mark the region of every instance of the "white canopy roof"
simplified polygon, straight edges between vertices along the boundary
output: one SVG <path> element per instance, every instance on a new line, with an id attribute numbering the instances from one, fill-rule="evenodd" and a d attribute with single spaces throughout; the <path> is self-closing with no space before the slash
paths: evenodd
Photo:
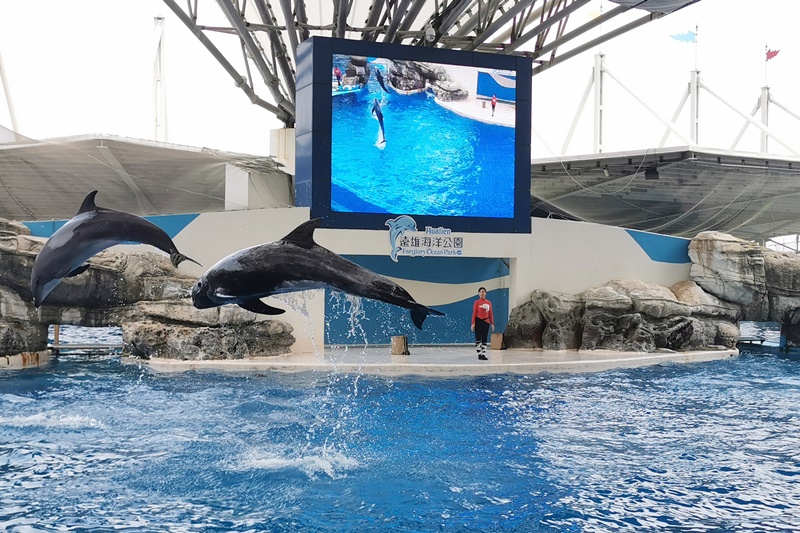
<path id="1" fill-rule="evenodd" d="M 292 177 L 280 170 L 273 158 L 105 135 L 88 135 L 34 141 L 0 127 L 0 213 L 0 218 L 31 221 L 74 217 L 86 193 L 98 189 L 97 205 L 144 215 L 153 215 L 218 211 L 225 209 L 225 181 L 226 165 L 230 164 L 279 179 L 284 183 Z"/>

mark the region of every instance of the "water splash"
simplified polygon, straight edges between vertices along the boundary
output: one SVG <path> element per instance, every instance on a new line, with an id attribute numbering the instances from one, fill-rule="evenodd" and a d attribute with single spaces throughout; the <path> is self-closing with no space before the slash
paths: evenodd
<path id="1" fill-rule="evenodd" d="M 104 426 L 103 422 L 91 416 L 74 413 L 49 411 L 51 412 L 42 412 L 29 415 L 15 416 L 0 416 L 0 426 L 23 428 L 51 428 L 84 429 L 91 428 L 102 429 Z"/>
<path id="2" fill-rule="evenodd" d="M 302 317 L 303 321 L 303 337 L 310 339 L 313 352 L 318 355 L 322 354 L 324 350 L 323 343 L 319 342 L 314 330 L 312 318 L 314 314 L 311 310 L 318 298 L 324 298 L 325 292 L 324 288 L 314 290 L 279 294 L 273 296 Z"/>
<path id="3" fill-rule="evenodd" d="M 349 457 L 345 454 L 331 447 L 317 447 L 296 451 L 284 446 L 273 446 L 266 449 L 252 449 L 243 455 L 235 467 L 241 470 L 266 470 L 270 471 L 293 470 L 301 472 L 313 480 L 323 474 L 332 479 L 340 479 L 346 476 L 347 472 L 359 467 L 360 463 L 357 459 Z"/>

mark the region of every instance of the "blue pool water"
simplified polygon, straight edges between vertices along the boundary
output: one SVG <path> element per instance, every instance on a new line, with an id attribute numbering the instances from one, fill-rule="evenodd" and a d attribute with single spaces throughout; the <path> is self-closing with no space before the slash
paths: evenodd
<path id="1" fill-rule="evenodd" d="M 344 212 L 513 218 L 514 196 L 514 129 L 465 118 L 437 104 L 431 94 L 402 95 L 394 92 L 385 94 L 372 75 L 369 84 L 360 92 L 333 97 L 332 154 L 332 205 L 334 211 Z M 373 101 L 376 97 L 381 103 L 387 142 L 383 144 L 379 124 L 372 114 Z"/>
<path id="2" fill-rule="evenodd" d="M 122 365 L 117 358 L 63 357 L 45 369 L 0 373 L 0 530 L 5 531 L 511 531 L 795 531 L 800 523 L 800 362 L 745 355 L 730 360 L 692 365 L 675 365 L 587 374 L 504 375 L 453 379 L 391 378 L 321 373 L 294 374 L 156 373 L 140 365 Z"/>

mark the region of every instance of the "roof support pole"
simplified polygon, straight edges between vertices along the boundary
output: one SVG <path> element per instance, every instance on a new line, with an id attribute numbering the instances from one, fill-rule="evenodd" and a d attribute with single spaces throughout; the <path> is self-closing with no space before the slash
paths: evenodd
<path id="1" fill-rule="evenodd" d="M 674 125 L 663 118 L 654 110 L 649 106 L 616 78 L 610 70 L 606 67 L 603 72 L 616 81 L 627 92 L 659 121 L 673 132 L 685 144 L 694 146 L 694 144 L 685 138 L 677 129 Z"/>
<path id="2" fill-rule="evenodd" d="M 603 75 L 604 71 L 603 64 L 603 54 L 596 54 L 593 72 L 594 98 L 594 137 L 594 153 L 602 153 L 603 149 L 603 140 L 602 136 L 603 130 L 603 93 L 604 89 L 603 84 Z"/>
<path id="3" fill-rule="evenodd" d="M 707 91 L 718 100 L 750 123 L 758 128 L 762 131 L 766 131 L 770 136 L 770 137 L 790 151 L 793 155 L 800 156 L 800 153 L 787 143 L 776 136 L 765 126 L 753 118 L 744 114 L 722 98 L 706 85 L 700 81 L 700 86 Z"/>
<path id="4" fill-rule="evenodd" d="M 102 139 L 97 149 L 108 164 L 116 172 L 120 179 L 125 185 L 134 195 L 137 202 L 140 215 L 150 215 L 158 213 L 158 212 L 142 190 L 138 186 L 131 175 L 126 170 Z"/>
<path id="5" fill-rule="evenodd" d="M 338 2 L 334 2 L 334 16 L 335 20 L 334 37 L 340 38 L 344 38 L 347 26 L 347 16 L 349 12 L 349 0 L 338 0 Z"/>
<path id="6" fill-rule="evenodd" d="M 769 98 L 769 102 L 785 112 L 794 118 L 800 121 L 800 115 L 793 112 L 783 105 L 770 95 Z"/>
<path id="7" fill-rule="evenodd" d="M 535 0 L 520 0 L 500 17 L 495 20 L 476 37 L 464 50 L 475 50 L 482 44 L 510 22 L 515 17 L 530 5 Z"/>
<path id="8" fill-rule="evenodd" d="M 284 95 L 281 91 L 280 81 L 272 72 L 266 62 L 258 46 L 249 31 L 236 7 L 228 0 L 216 0 L 231 25 L 236 29 L 238 34 L 249 54 L 259 71 L 265 83 L 272 94 L 278 107 L 282 109 L 294 118 L 295 112 L 294 105 Z"/>
<path id="9" fill-rule="evenodd" d="M 694 146 L 698 143 L 699 135 L 699 71 L 695 69 L 691 73 L 690 85 L 689 89 L 690 93 L 690 136 L 691 142 Z"/>
<path id="10" fill-rule="evenodd" d="M 305 9 L 305 0 L 295 0 L 295 6 L 296 20 L 299 30 L 300 42 L 304 41 L 310 37 L 310 33 L 306 27 L 308 20 L 307 15 Z"/>
<path id="11" fill-rule="evenodd" d="M 261 99 L 248 84 L 246 79 L 240 75 L 225 57 L 187 14 L 180 9 L 174 0 L 163 0 L 164 2 L 199 40 L 236 82 L 236 86 L 242 89 L 248 97 L 252 103 L 260 106 L 274 114 L 280 120 L 289 125 L 294 125 L 294 114 L 287 113 L 287 111 Z"/>
<path id="12" fill-rule="evenodd" d="M 558 11 L 514 41 L 502 51 L 505 54 L 509 54 L 516 50 L 521 46 L 536 37 L 552 25 L 567 17 L 572 13 L 592 0 L 576 0 L 571 4 Z M 543 47 L 541 50 L 534 53 L 534 58 L 538 57 L 547 52 Z M 624 8 L 622 11 L 628 10 Z"/>
<path id="13" fill-rule="evenodd" d="M 687 85 L 687 89 L 684 92 L 682 97 L 671 119 L 671 123 L 674 125 L 689 98 L 689 90 Z M 665 145 L 671 131 L 669 127 L 665 131 L 659 144 L 659 147 L 663 147 Z"/>
<path id="14" fill-rule="evenodd" d="M 569 145 L 570 144 L 581 115 L 584 109 L 594 82 L 594 73 L 589 79 L 571 125 L 564 143 L 561 150 L 561 154 L 564 155 L 568 149 Z"/>
<path id="15" fill-rule="evenodd" d="M 295 92 L 295 73 L 290 65 L 287 50 L 281 32 L 276 29 L 268 29 L 267 33 L 273 52 L 275 55 L 274 62 L 280 67 L 286 85 L 288 98 L 292 102 L 294 102 Z M 254 0 L 255 5 L 263 23 L 267 26 L 277 26 L 277 20 L 270 4 L 262 0 Z"/>
<path id="16" fill-rule="evenodd" d="M 298 40 L 297 29 L 295 23 L 295 18 L 292 12 L 291 5 L 291 0 L 279 0 L 286 25 L 286 31 L 290 44 L 292 55 L 296 62 Z"/>
<path id="17" fill-rule="evenodd" d="M 0 83 L 2 83 L 6 104 L 8 111 L 12 129 L 15 133 L 18 132 L 18 124 L 16 118 L 14 107 L 11 96 L 10 88 L 8 82 L 2 60 L 2 56 L 0 56 Z"/>
<path id="18" fill-rule="evenodd" d="M 741 140 L 746 130 L 749 125 L 749 121 L 745 121 L 742 126 L 737 136 L 731 145 L 729 150 L 735 150 L 737 145 Z M 751 111 L 749 116 L 755 116 L 755 114 L 761 106 L 761 100 L 759 99 Z"/>
<path id="19" fill-rule="evenodd" d="M 382 42 L 388 43 L 393 42 L 397 31 L 405 17 L 409 6 L 410 0 L 400 0 L 395 10 L 395 14 L 393 17 Z"/>
<path id="20" fill-rule="evenodd" d="M 544 62 L 533 70 L 533 75 L 537 75 L 545 70 L 565 61 L 629 31 L 664 16 L 661 12 L 652 12 L 638 19 L 606 33 L 598 37 L 561 54 L 550 61 Z M 570 32 L 565 34 L 534 53 L 534 59 L 552 50 L 594 27 L 598 25 L 605 20 L 630 9 L 630 7 L 620 6 Z"/>
<path id="21" fill-rule="evenodd" d="M 454 26 L 456 22 L 473 2 L 473 0 L 453 0 L 443 14 L 442 22 L 436 33 L 443 36 Z"/>
<path id="22" fill-rule="evenodd" d="M 154 129 L 154 140 L 162 142 L 167 142 L 168 138 L 167 127 L 167 117 L 166 94 L 164 66 L 165 48 L 164 42 L 165 30 L 165 19 L 161 16 L 154 17 L 154 36 L 155 44 L 153 70 L 153 107 Z"/>
<path id="23" fill-rule="evenodd" d="M 366 27 L 371 28 L 376 26 L 382 13 L 384 4 L 384 0 L 373 0 L 369 10 L 369 14 L 366 23 Z M 362 34 L 362 40 L 376 40 L 379 32 L 364 31 Z"/>
<path id="24" fill-rule="evenodd" d="M 761 92 L 760 102 L 761 114 L 761 123 L 768 128 L 769 118 L 769 86 L 763 86 Z M 761 135 L 761 144 L 760 148 L 762 153 L 768 153 L 768 145 L 769 137 L 765 130 L 762 130 Z"/>
<path id="25" fill-rule="evenodd" d="M 400 31 L 407 31 L 415 21 L 425 3 L 425 0 L 414 0 L 414 2 L 409 10 L 406 15 L 400 27 Z M 398 38 L 400 39 L 395 39 L 395 42 L 402 42 L 402 38 Z"/>

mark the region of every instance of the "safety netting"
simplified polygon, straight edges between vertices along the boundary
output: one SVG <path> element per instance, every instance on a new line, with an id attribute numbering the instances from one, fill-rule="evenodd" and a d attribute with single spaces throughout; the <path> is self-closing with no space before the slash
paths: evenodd
<path id="1" fill-rule="evenodd" d="M 532 210 L 545 213 L 550 211 L 579 220 L 690 238 L 702 231 L 719 231 L 752 241 L 762 242 L 775 236 L 800 233 L 800 158 L 743 153 L 682 148 L 569 158 L 556 158 L 534 161 L 532 165 Z"/>
<path id="2" fill-rule="evenodd" d="M 231 165 L 267 176 L 285 186 L 291 179 L 271 157 L 266 157 L 107 135 L 90 135 L 39 140 L 30 139 L 0 126 L 0 218 L 25 221 L 60 219 L 73 217 L 86 194 L 98 189 L 97 203 L 104 207 L 127 211 L 141 216 L 219 211 L 226 208 L 225 193 L 226 166 Z"/>

